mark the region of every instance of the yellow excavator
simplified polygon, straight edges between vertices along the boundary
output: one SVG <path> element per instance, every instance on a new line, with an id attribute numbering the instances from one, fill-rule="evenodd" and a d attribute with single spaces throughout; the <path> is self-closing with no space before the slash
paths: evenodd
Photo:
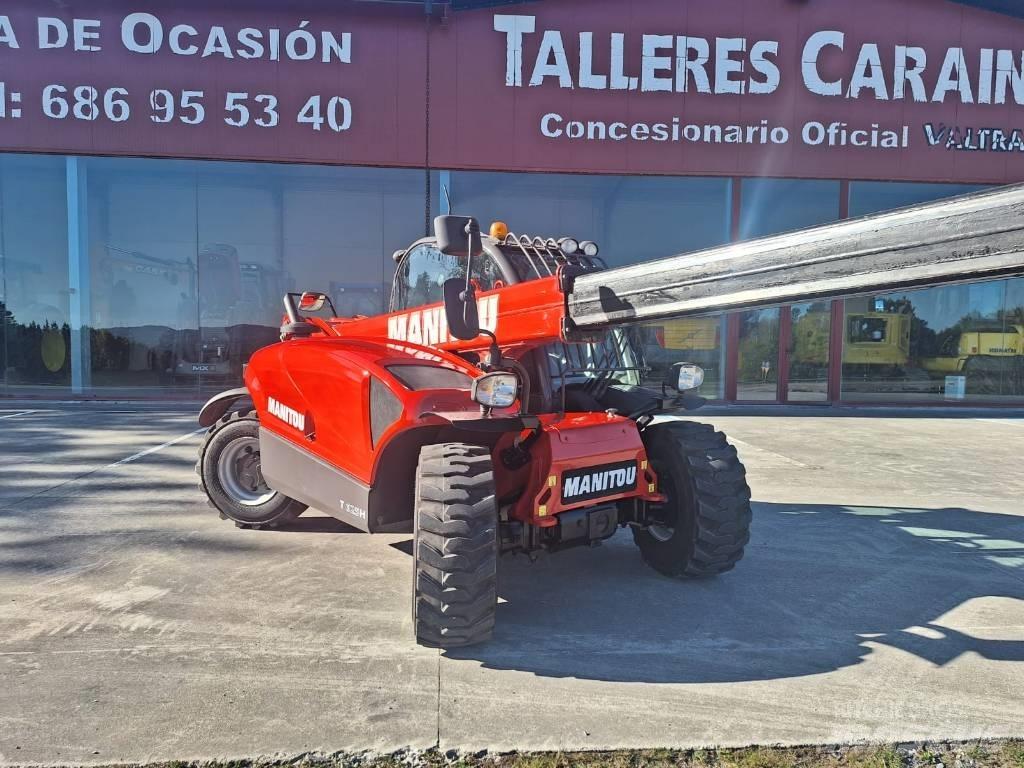
<path id="1" fill-rule="evenodd" d="M 990 320 L 975 320 L 965 324 L 961 331 L 947 339 L 938 356 L 920 359 L 920 366 L 937 375 L 965 375 L 968 390 L 980 394 L 998 395 L 1019 394 L 1024 391 L 1024 325 Z"/>

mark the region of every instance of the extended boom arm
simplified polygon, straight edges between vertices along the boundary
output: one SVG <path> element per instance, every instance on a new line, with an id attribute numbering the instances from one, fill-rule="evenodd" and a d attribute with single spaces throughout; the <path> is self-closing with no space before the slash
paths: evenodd
<path id="1" fill-rule="evenodd" d="M 1024 274 L 1024 184 L 780 235 L 580 276 L 568 301 L 570 320 L 583 332 L 625 323 L 776 305 L 855 294 L 874 293 L 952 283 L 977 281 Z"/>

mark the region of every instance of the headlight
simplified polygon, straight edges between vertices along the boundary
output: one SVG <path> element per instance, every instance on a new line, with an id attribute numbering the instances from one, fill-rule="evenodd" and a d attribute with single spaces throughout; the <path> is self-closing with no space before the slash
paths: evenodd
<path id="1" fill-rule="evenodd" d="M 599 247 L 594 241 L 585 241 L 580 244 L 580 248 L 586 257 L 594 258 L 598 256 L 599 252 Z"/>
<path id="2" fill-rule="evenodd" d="M 518 397 L 518 379 L 514 374 L 498 372 L 485 375 L 473 381 L 471 392 L 472 400 L 484 406 L 494 408 L 504 408 L 512 406 Z"/>
<path id="3" fill-rule="evenodd" d="M 683 363 L 674 363 L 668 371 L 665 383 L 668 387 L 684 392 L 691 391 L 697 389 L 703 384 L 705 373 L 701 367 L 693 364 Z"/>

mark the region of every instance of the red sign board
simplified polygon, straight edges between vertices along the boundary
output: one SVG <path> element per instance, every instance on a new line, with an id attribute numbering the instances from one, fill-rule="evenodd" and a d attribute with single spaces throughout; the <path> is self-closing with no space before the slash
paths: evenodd
<path id="1" fill-rule="evenodd" d="M 999 183 L 1024 179 L 1024 21 L 942 0 L 863 0 L 857 3 L 807 3 L 784 0 L 553 0 L 428 17 L 421 6 L 399 4 L 315 3 L 294 11 L 285 2 L 211 6 L 194 0 L 146 8 L 119 3 L 75 3 L 71 11 L 21 0 L 0 15 L 0 149 L 394 166 L 576 172 L 861 178 Z"/>

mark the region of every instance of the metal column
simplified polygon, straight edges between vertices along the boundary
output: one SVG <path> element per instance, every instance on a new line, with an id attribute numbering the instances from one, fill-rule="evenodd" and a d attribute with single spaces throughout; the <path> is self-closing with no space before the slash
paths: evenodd
<path id="1" fill-rule="evenodd" d="M 91 301 L 90 267 L 88 233 L 87 183 L 85 162 L 83 158 L 68 156 L 66 162 L 69 302 L 71 381 L 73 394 L 83 394 L 91 388 L 91 343 L 90 339 Z"/>

